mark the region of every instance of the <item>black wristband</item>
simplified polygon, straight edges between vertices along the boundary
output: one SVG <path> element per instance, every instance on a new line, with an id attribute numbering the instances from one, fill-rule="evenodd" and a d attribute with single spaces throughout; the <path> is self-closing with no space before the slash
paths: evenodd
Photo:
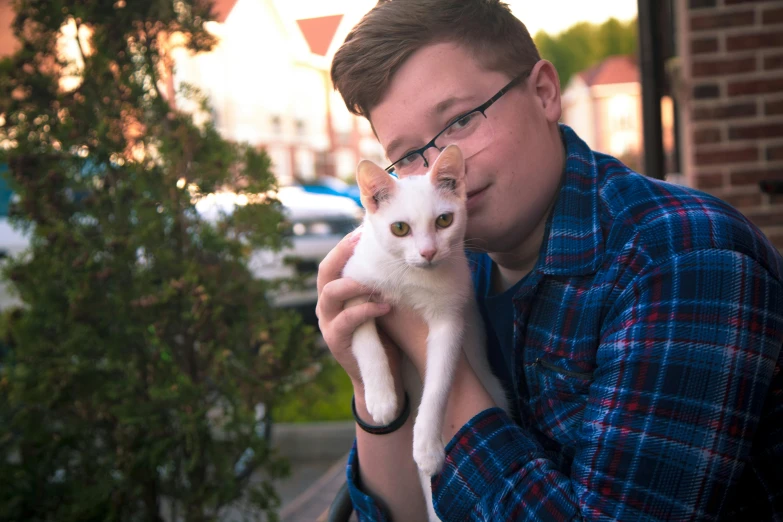
<path id="1" fill-rule="evenodd" d="M 352 412 L 356 422 L 362 430 L 371 434 L 378 435 L 388 434 L 394 432 L 404 425 L 408 418 L 410 413 L 410 406 L 407 392 L 406 391 L 403 409 L 398 418 L 384 426 L 375 426 L 367 424 L 361 420 L 357 413 L 355 403 L 355 397 L 352 397 Z"/>

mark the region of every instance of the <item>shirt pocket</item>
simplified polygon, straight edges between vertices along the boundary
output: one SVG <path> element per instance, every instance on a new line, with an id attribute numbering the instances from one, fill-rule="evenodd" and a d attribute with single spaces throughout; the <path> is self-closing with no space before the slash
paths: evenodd
<path id="1" fill-rule="evenodd" d="M 587 395 L 590 385 L 593 381 L 593 370 L 586 368 L 584 363 L 580 364 L 574 361 L 562 358 L 555 359 L 544 357 L 536 357 L 534 364 L 539 392 L 542 397 L 554 398 L 563 401 L 569 401 L 578 400 Z"/>
<path id="2" fill-rule="evenodd" d="M 537 395 L 533 397 L 531 404 L 536 425 L 541 432 L 564 445 L 573 445 L 578 442 L 584 411 L 586 407 L 589 390 L 593 380 L 593 372 L 588 362 L 579 362 L 565 358 L 542 354 L 533 361 L 532 368 L 537 388 Z"/>

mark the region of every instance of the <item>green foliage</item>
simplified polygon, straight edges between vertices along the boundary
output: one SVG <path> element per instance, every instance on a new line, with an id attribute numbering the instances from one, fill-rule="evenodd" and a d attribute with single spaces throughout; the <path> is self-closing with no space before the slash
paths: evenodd
<path id="1" fill-rule="evenodd" d="M 280 247 L 280 207 L 273 198 L 252 198 L 275 187 L 268 157 L 262 152 L 223 140 L 211 122 L 195 124 L 192 116 L 172 107 L 162 94 L 166 73 L 173 65 L 169 54 L 176 41 L 193 52 L 206 51 L 216 42 L 202 25 L 210 18 L 210 7 L 199 1 L 132 0 L 68 1 L 17 0 L 14 30 L 22 45 L 20 51 L 0 64 L 0 162 L 9 164 L 8 179 L 17 197 L 10 210 L 13 221 L 31 234 L 30 251 L 6 264 L 4 272 L 24 305 L 3 315 L 0 358 L 0 521 L 161 521 L 164 505 L 190 522 L 216 520 L 224 507 L 242 500 L 273 520 L 279 502 L 269 482 L 286 469 L 267 445 L 255 413 L 256 404 L 271 404 L 314 353 L 313 333 L 296 315 L 272 308 L 265 299 L 270 285 L 253 277 L 246 264 L 252 249 Z M 226 188 L 251 196 L 251 203 L 216 221 L 204 221 L 194 209 L 198 197 Z M 75 61 L 57 50 L 67 38 L 83 59 Z M 192 88 L 183 94 L 197 108 L 205 103 Z M 76 86 L 61 84 L 62 76 L 76 78 Z M 85 37 L 60 29 L 69 25 Z"/>
<path id="2" fill-rule="evenodd" d="M 313 378 L 297 386 L 293 386 L 281 398 L 274 408 L 272 414 L 275 422 L 292 422 L 296 423 L 311 422 L 352 420 L 351 401 L 353 393 L 353 387 L 346 373 L 330 356 L 322 360 L 321 364 L 310 371 L 316 374 Z M 303 373 L 305 379 L 308 373 Z"/>
<path id="3" fill-rule="evenodd" d="M 564 90 L 573 75 L 586 69 L 613 55 L 631 55 L 636 54 L 638 45 L 637 26 L 636 20 L 621 22 L 613 17 L 600 25 L 584 22 L 578 23 L 563 32 L 552 36 L 540 30 L 535 36 L 534 40 L 542 57 L 552 62 L 558 70 L 561 86 Z"/>

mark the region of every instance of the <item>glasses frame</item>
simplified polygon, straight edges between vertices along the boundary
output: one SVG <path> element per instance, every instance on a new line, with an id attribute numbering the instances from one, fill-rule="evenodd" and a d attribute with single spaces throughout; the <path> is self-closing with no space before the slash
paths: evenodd
<path id="1" fill-rule="evenodd" d="M 514 78 L 487 101 L 479 106 L 456 117 L 442 130 L 431 140 L 421 148 L 411 151 L 384 169 L 390 174 L 395 174 L 395 166 L 406 159 L 420 155 L 424 163 L 424 167 L 429 167 L 429 164 L 424 153 L 431 148 L 437 148 L 439 151 L 444 150 L 435 146 L 435 141 L 449 129 L 455 123 L 464 118 L 474 113 L 480 113 L 486 119 L 487 117 L 485 113 L 487 109 L 491 106 L 506 93 L 524 80 L 531 74 L 530 70 L 520 74 Z"/>

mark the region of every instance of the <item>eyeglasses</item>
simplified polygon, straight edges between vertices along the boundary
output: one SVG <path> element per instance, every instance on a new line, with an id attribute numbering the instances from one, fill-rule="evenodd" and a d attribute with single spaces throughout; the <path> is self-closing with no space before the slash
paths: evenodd
<path id="1" fill-rule="evenodd" d="M 421 148 L 411 151 L 384 169 L 391 174 L 410 175 L 430 167 L 424 153 L 432 147 L 442 151 L 448 145 L 455 144 L 459 146 L 465 160 L 484 149 L 492 140 L 494 133 L 491 125 L 486 116 L 486 110 L 512 88 L 524 80 L 531 73 L 528 71 L 517 76 L 487 101 L 481 105 L 459 116 L 429 142 Z"/>

